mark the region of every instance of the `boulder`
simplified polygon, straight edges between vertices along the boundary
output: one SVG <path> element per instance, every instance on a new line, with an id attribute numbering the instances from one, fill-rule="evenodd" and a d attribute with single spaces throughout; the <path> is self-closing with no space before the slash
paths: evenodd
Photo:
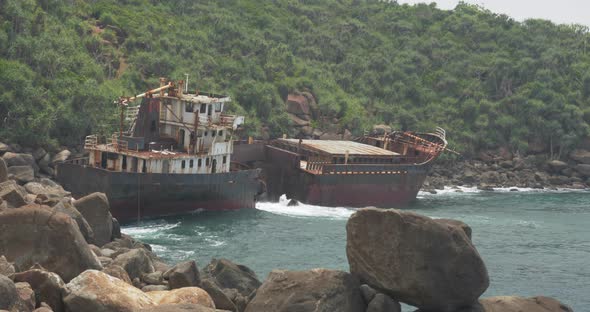
<path id="1" fill-rule="evenodd" d="M 199 304 L 179 303 L 181 304 L 165 304 L 139 310 L 136 312 L 221 312 L 224 310 L 219 310 L 203 306 Z"/>
<path id="2" fill-rule="evenodd" d="M 29 284 L 25 282 L 17 282 L 15 284 L 17 292 L 17 301 L 13 309 L 20 312 L 32 312 L 35 308 L 36 304 L 35 293 Z"/>
<path id="3" fill-rule="evenodd" d="M 2 255 L 1 257 L 0 255 L 0 275 L 2 275 L 13 278 L 12 277 L 15 272 L 15 268 L 14 267 L 11 263 L 7 261 L 6 257 Z"/>
<path id="4" fill-rule="evenodd" d="M 359 277 L 361 281 L 390 296 L 394 299 L 423 309 L 445 312 L 473 304 L 489 285 L 487 270 L 479 254 L 464 231 L 459 227 L 437 222 L 433 219 L 410 212 L 388 209 L 365 208 L 357 211 L 349 219 L 347 225 L 347 245 L 346 250 L 351 273 Z"/>
<path id="5" fill-rule="evenodd" d="M 8 174 L 12 175 L 14 180 L 15 180 L 21 184 L 25 184 L 34 180 L 35 176 L 34 170 L 31 166 L 25 165 L 23 166 L 16 166 L 8 167 Z"/>
<path id="6" fill-rule="evenodd" d="M 37 262 L 50 271 L 58 274 L 67 282 L 85 270 L 90 269 L 101 269 L 100 264 L 86 243 L 75 221 L 70 217 L 51 208 L 38 205 L 30 205 L 15 209 L 9 210 L 0 214 L 0 254 L 6 255 L 7 260 L 13 262 L 18 271 L 28 268 Z"/>
<path id="7" fill-rule="evenodd" d="M 590 164 L 590 151 L 581 149 L 576 149 L 569 154 L 569 157 L 579 163 L 586 164 Z"/>
<path id="8" fill-rule="evenodd" d="M 0 197 L 7 203 L 8 207 L 15 208 L 22 207 L 20 206 L 26 205 L 25 197 L 26 195 L 15 181 L 10 180 L 0 183 Z"/>
<path id="9" fill-rule="evenodd" d="M 69 196 L 72 194 L 66 191 L 59 185 L 48 179 L 44 178 L 40 180 L 43 182 L 30 182 L 25 184 L 24 187 L 28 193 L 36 195 L 44 194 L 48 197 L 62 197 Z"/>
<path id="10" fill-rule="evenodd" d="M 19 166 L 29 166 L 35 169 L 36 170 L 38 170 L 35 160 L 32 155 L 21 153 L 23 154 L 8 152 L 2 156 L 8 167 Z"/>
<path id="11" fill-rule="evenodd" d="M 377 294 L 377 291 L 368 285 L 366 284 L 362 284 L 360 287 L 361 295 L 362 293 L 363 298 L 367 304 L 369 304 Z"/>
<path id="12" fill-rule="evenodd" d="M 12 151 L 11 147 L 9 145 L 2 142 L 0 142 L 0 156 L 7 152 Z"/>
<path id="13" fill-rule="evenodd" d="M 39 166 L 41 171 L 50 175 L 53 175 L 54 173 L 54 169 L 50 167 L 51 161 L 51 156 L 48 154 L 47 153 L 44 157 L 39 160 L 38 161 L 38 166 Z"/>
<path id="14" fill-rule="evenodd" d="M 128 274 L 131 280 L 136 278 L 140 278 L 143 274 L 150 273 L 154 272 L 152 261 L 148 255 L 147 251 L 141 248 L 137 248 L 124 253 L 117 256 L 113 261 L 113 265 L 118 265 L 122 267 Z"/>
<path id="15" fill-rule="evenodd" d="M 144 292 L 161 291 L 167 291 L 171 289 L 166 285 L 148 285 L 143 287 L 140 289 Z"/>
<path id="16" fill-rule="evenodd" d="M 164 274 L 160 271 L 155 271 L 155 272 L 142 275 L 141 280 L 147 284 L 154 285 L 162 285 L 164 284 L 162 275 Z M 180 287 L 175 287 L 178 288 L 182 288 Z M 187 287 L 189 286 L 184 286 Z"/>
<path id="17" fill-rule="evenodd" d="M 452 226 L 457 227 L 464 231 L 467 236 L 471 241 L 472 237 L 472 230 L 470 226 L 463 222 L 458 220 L 441 218 L 442 219 L 434 219 L 435 222 L 448 226 Z"/>
<path id="18" fill-rule="evenodd" d="M 547 163 L 552 172 L 557 173 L 558 173 L 567 168 L 568 168 L 568 164 L 562 161 L 558 160 L 552 160 L 548 162 Z"/>
<path id="19" fill-rule="evenodd" d="M 585 177 L 590 177 L 590 164 L 579 164 L 575 166 L 575 170 Z"/>
<path id="20" fill-rule="evenodd" d="M 38 161 L 44 157 L 47 153 L 41 146 L 33 151 L 32 155 L 36 162 L 37 161 Z"/>
<path id="21" fill-rule="evenodd" d="M 4 182 L 8 180 L 8 169 L 6 163 L 3 158 L 0 158 L 0 183 Z"/>
<path id="22" fill-rule="evenodd" d="M 66 149 L 64 150 L 63 150 L 52 157 L 51 162 L 53 164 L 67 160 L 71 154 L 72 153 L 68 150 Z"/>
<path id="23" fill-rule="evenodd" d="M 94 233 L 94 241 L 96 245 L 100 247 L 111 241 L 112 233 L 113 233 L 112 216 L 110 212 L 110 208 L 107 197 L 104 193 L 92 193 L 75 201 L 74 205 L 91 227 Z"/>
<path id="24" fill-rule="evenodd" d="M 44 303 L 41 303 L 41 307 L 38 308 L 33 311 L 34 312 L 54 312 L 51 308 Z"/>
<path id="25" fill-rule="evenodd" d="M 86 242 L 91 244 L 95 241 L 93 229 L 91 227 L 79 211 L 71 204 L 69 200 L 60 201 L 52 207 L 56 211 L 65 214 L 69 216 L 74 220 L 75 220 L 78 227 Z"/>
<path id="26" fill-rule="evenodd" d="M 125 269 L 118 265 L 112 264 L 102 270 L 102 272 L 119 279 L 130 285 L 133 285 L 132 281 L 127 272 Z"/>
<path id="27" fill-rule="evenodd" d="M 216 308 L 230 311 L 237 312 L 238 311 L 236 306 L 228 296 L 213 282 L 207 279 L 202 279 L 200 285 L 200 287 L 208 293 L 211 297 L 214 303 Z"/>
<path id="28" fill-rule="evenodd" d="M 331 311 L 348 312 L 364 311 L 365 304 L 360 291 L 360 285 L 357 278 L 346 272 L 323 269 L 314 269 L 309 271 L 293 271 L 273 270 L 262 285 L 256 292 L 255 296 L 246 307 L 246 312 L 285 312 L 289 311 L 310 312 L 327 312 Z"/>
<path id="29" fill-rule="evenodd" d="M 15 304 L 18 300 L 18 296 L 16 287 L 13 281 L 6 276 L 0 275 L 0 310 L 10 310 Z"/>
<path id="30" fill-rule="evenodd" d="M 215 308 L 215 304 L 207 292 L 200 288 L 196 287 L 187 287 L 183 288 L 167 291 L 155 291 L 146 293 L 157 305 L 166 304 L 188 303 L 193 304 L 199 304 L 211 308 Z"/>
<path id="31" fill-rule="evenodd" d="M 63 300 L 68 311 L 98 311 L 121 312 L 132 312 L 144 308 L 154 306 L 155 302 L 147 294 L 136 288 L 116 278 L 104 273 L 94 270 L 87 270 L 69 282 L 67 286 L 69 293 Z"/>
<path id="32" fill-rule="evenodd" d="M 300 94 L 289 94 L 287 98 L 287 112 L 295 115 L 304 116 L 309 116 L 312 112 L 308 100 L 304 95 Z"/>
<path id="33" fill-rule="evenodd" d="M 552 298 L 542 296 L 527 298 L 512 296 L 499 296 L 497 297 L 493 297 L 481 299 L 480 302 L 485 312 L 564 312 L 573 312 L 573 309 L 566 305 Z"/>
<path id="34" fill-rule="evenodd" d="M 306 119 L 303 119 L 293 114 L 289 113 L 287 114 L 292 123 L 293 126 L 298 127 L 303 127 L 308 126 L 310 125 L 310 121 Z"/>
<path id="35" fill-rule="evenodd" d="M 187 261 L 185 262 L 179 263 L 172 268 L 164 274 L 169 282 L 169 287 L 172 289 L 187 287 L 196 286 L 200 285 L 200 278 L 198 269 L 195 261 Z"/>
<path id="36" fill-rule="evenodd" d="M 119 239 L 122 237 L 121 234 L 121 230 L 120 225 L 117 219 L 116 218 L 112 218 L 112 232 L 111 241 L 116 240 L 114 239 Z"/>
<path id="37" fill-rule="evenodd" d="M 213 279 L 219 287 L 223 289 L 227 288 L 230 289 L 235 289 L 244 296 L 248 296 L 262 284 L 258 279 L 254 271 L 243 265 L 236 264 L 226 259 L 213 259 L 205 269 L 205 273 Z"/>
<path id="38" fill-rule="evenodd" d="M 35 294 L 36 302 L 44 302 L 50 306 L 54 312 L 61 312 L 65 311 L 63 299 L 67 292 L 66 286 L 60 276 L 55 273 L 49 272 L 37 266 L 26 271 L 15 274 L 15 281 L 28 283 L 32 288 Z"/>
<path id="39" fill-rule="evenodd" d="M 367 306 L 366 312 L 401 312 L 401 305 L 397 302 L 392 299 L 388 296 L 378 292 L 375 296 Z"/>

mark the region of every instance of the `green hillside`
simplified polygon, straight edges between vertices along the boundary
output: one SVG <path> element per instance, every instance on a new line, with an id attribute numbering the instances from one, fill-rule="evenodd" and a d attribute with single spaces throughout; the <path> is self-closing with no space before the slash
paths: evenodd
<path id="1" fill-rule="evenodd" d="M 544 20 L 529 20 L 522 23 L 471 5 L 461 4 L 452 11 L 439 10 L 434 4 L 411 6 L 378 1 L 292 0 L 260 1 L 256 0 L 176 1 L 152 0 L 0 0 L 0 138 L 27 144 L 55 145 L 76 143 L 91 132 L 110 133 L 116 126 L 116 106 L 112 103 L 119 95 L 130 95 L 158 85 L 158 77 L 181 79 L 188 73 L 191 89 L 229 93 L 234 99 L 232 111 L 247 115 L 247 134 L 257 135 L 265 125 L 273 136 L 292 132 L 285 109 L 285 95 L 296 90 L 312 92 L 321 111 L 312 124 L 319 128 L 331 127 L 359 134 L 377 122 L 403 129 L 430 130 L 437 126 L 445 128 L 453 145 L 468 154 L 476 150 L 503 146 L 522 153 L 543 147 L 566 151 L 589 134 L 590 110 L 590 49 L 588 28 L 577 25 L 556 25 Z"/>

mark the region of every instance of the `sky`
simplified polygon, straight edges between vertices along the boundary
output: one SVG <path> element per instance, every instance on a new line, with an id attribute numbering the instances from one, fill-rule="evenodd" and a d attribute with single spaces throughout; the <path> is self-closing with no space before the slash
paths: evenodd
<path id="1" fill-rule="evenodd" d="M 518 21 L 522 21 L 529 18 L 538 18 L 547 19 L 559 24 L 581 24 L 586 26 L 590 26 L 590 0 L 465 0 L 463 2 L 480 5 L 493 12 L 506 14 Z M 438 8 L 445 9 L 453 9 L 460 0 L 398 0 L 397 3 L 406 3 L 413 4 L 422 2 L 429 3 L 436 2 Z"/>

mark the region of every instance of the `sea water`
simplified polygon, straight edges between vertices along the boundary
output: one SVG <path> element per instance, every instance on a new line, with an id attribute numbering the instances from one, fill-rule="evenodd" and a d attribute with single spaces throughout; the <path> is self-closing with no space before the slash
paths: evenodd
<path id="1" fill-rule="evenodd" d="M 522 189 L 517 192 L 506 190 L 487 192 L 464 188 L 460 189 L 447 189 L 437 194 L 420 193 L 416 202 L 406 209 L 435 218 L 451 218 L 463 221 L 472 227 L 474 244 L 483 258 L 490 276 L 490 286 L 483 296 L 517 295 L 526 297 L 540 295 L 554 297 L 570 306 L 576 311 L 590 311 L 590 192 L 561 190 L 545 191 Z M 348 271 L 348 264 L 345 251 L 346 237 L 345 225 L 348 218 L 356 210 L 342 207 L 336 208 L 306 205 L 287 206 L 287 200 L 283 197 L 279 203 L 257 203 L 257 209 L 211 213 L 206 212 L 180 217 L 145 221 L 123 227 L 123 232 L 150 244 L 158 255 L 172 263 L 190 259 L 196 260 L 201 267 L 207 264 L 211 258 L 226 258 L 249 267 L 263 280 L 272 269 L 306 270 L 318 267 Z"/>

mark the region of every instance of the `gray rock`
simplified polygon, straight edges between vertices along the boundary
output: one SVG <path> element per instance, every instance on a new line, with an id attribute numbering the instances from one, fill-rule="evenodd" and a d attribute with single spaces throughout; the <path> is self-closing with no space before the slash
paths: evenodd
<path id="1" fill-rule="evenodd" d="M 487 270 L 479 254 L 464 231 L 460 227 L 442 224 L 430 218 L 413 213 L 390 209 L 386 210 L 371 208 L 357 210 L 349 219 L 347 225 L 347 254 L 351 273 L 359 277 L 361 281 L 399 301 L 424 309 L 444 312 L 453 311 L 460 307 L 473 304 L 489 285 Z"/>
<path id="2" fill-rule="evenodd" d="M 4 182 L 8 180 L 8 169 L 6 163 L 3 158 L 0 158 L 0 183 Z"/>
<path id="3" fill-rule="evenodd" d="M 176 304 L 163 304 L 153 307 L 146 308 L 138 310 L 137 312 L 223 312 L 224 310 L 215 309 L 211 308 L 198 304 L 182 303 Z"/>
<path id="4" fill-rule="evenodd" d="M 389 296 L 379 293 L 375 295 L 375 296 L 367 306 L 366 312 L 401 312 L 401 305 L 397 302 L 392 299 Z"/>
<path id="5" fill-rule="evenodd" d="M 238 311 L 236 306 L 228 296 L 213 282 L 207 279 L 203 279 L 201 282 L 200 287 L 204 290 L 210 295 L 214 302 L 216 308 L 237 312 Z"/>
<path id="6" fill-rule="evenodd" d="M 37 161 L 38 161 L 44 157 L 47 153 L 42 147 L 38 147 L 32 154 L 33 158 Z"/>
<path id="7" fill-rule="evenodd" d="M 123 267 L 120 266 L 115 264 L 112 264 L 102 270 L 102 272 L 114 277 L 115 277 L 125 282 L 130 285 L 133 285 L 131 279 L 128 274 Z"/>
<path id="8" fill-rule="evenodd" d="M 163 285 L 163 272 L 159 271 L 156 271 L 152 273 L 143 274 L 141 278 L 141 280 L 147 284 L 152 285 Z M 195 285 L 189 285 L 192 286 L 197 286 Z M 176 288 L 180 288 L 182 287 L 178 287 Z"/>
<path id="9" fill-rule="evenodd" d="M 72 194 L 64 190 L 62 186 L 52 183 L 56 185 L 52 185 L 46 181 L 52 181 L 48 179 L 41 179 L 46 183 L 38 182 L 30 182 L 23 185 L 28 193 L 38 195 L 43 194 L 49 197 L 62 197 L 69 196 Z"/>
<path id="10" fill-rule="evenodd" d="M 152 273 L 154 272 L 153 264 L 146 250 L 139 248 L 137 249 L 133 249 L 116 257 L 113 262 L 114 265 L 118 265 L 122 267 L 128 274 L 131 279 L 140 278 L 143 274 Z"/>
<path id="11" fill-rule="evenodd" d="M 94 233 L 94 241 L 97 246 L 102 246 L 110 242 L 113 232 L 112 216 L 110 212 L 110 208 L 107 197 L 104 193 L 93 193 L 75 201 L 74 205 L 91 227 Z"/>
<path id="12" fill-rule="evenodd" d="M 362 284 L 360 287 L 361 295 L 362 293 L 363 298 L 368 305 L 373 299 L 377 293 L 377 291 L 370 286 L 366 284 Z"/>
<path id="13" fill-rule="evenodd" d="M 246 312 L 285 312 L 289 311 L 308 312 L 329 312 L 333 311 L 346 312 L 355 312 L 364 311 L 365 304 L 359 289 L 360 285 L 357 278 L 346 272 L 321 269 L 316 269 L 309 271 L 291 271 L 273 270 L 262 285 L 256 292 L 255 296 L 246 307 Z"/>
<path id="14" fill-rule="evenodd" d="M 559 173 L 560 172 L 568 167 L 568 164 L 562 161 L 558 160 L 552 160 L 548 162 L 547 163 L 547 164 L 551 170 L 551 171 L 555 173 Z"/>
<path id="15" fill-rule="evenodd" d="M 459 228 L 463 231 L 464 231 L 467 236 L 471 241 L 472 237 L 472 230 L 470 226 L 463 222 L 458 220 L 441 218 L 442 219 L 434 219 L 435 222 L 446 225 L 447 226 L 454 226 Z"/>
<path id="16" fill-rule="evenodd" d="M 5 160 L 7 166 L 9 167 L 16 166 L 30 166 L 36 169 L 37 169 L 35 160 L 32 155 L 21 153 L 23 154 L 8 152 L 1 157 Z"/>
<path id="17" fill-rule="evenodd" d="M 56 204 L 52 207 L 54 210 L 65 214 L 69 216 L 76 221 L 78 227 L 86 242 L 90 244 L 94 243 L 95 241 L 93 229 L 91 227 L 79 211 L 71 204 L 69 200 L 62 200 Z"/>
<path id="18" fill-rule="evenodd" d="M 0 156 L 7 152 L 12 151 L 11 147 L 8 145 L 4 143 L 0 142 Z"/>
<path id="19" fill-rule="evenodd" d="M 14 267 L 11 263 L 7 261 L 6 257 L 2 255 L 1 257 L 0 255 L 0 275 L 2 275 L 13 278 L 12 277 L 15 272 L 15 268 Z"/>
<path id="20" fill-rule="evenodd" d="M 140 289 L 144 292 L 159 291 L 166 291 L 171 289 L 166 285 L 148 285 L 143 287 Z"/>
<path id="21" fill-rule="evenodd" d="M 226 259 L 213 259 L 205 269 L 206 274 L 213 279 L 221 289 L 235 289 L 244 296 L 248 296 L 262 284 L 258 279 L 254 271 L 243 265 L 236 264 Z"/>
<path id="22" fill-rule="evenodd" d="M 121 230 L 120 225 L 117 219 L 116 218 L 112 218 L 112 232 L 111 241 L 121 238 Z"/>
<path id="23" fill-rule="evenodd" d="M 574 160 L 579 163 L 586 164 L 590 164 L 590 151 L 580 149 L 576 149 L 569 154 L 570 158 Z"/>
<path id="24" fill-rule="evenodd" d="M 18 296 L 17 292 L 16 287 L 13 281 L 6 276 L 0 275 L 0 309 L 7 310 L 11 310 L 17 301 L 18 300 Z"/>
<path id="25" fill-rule="evenodd" d="M 0 254 L 5 255 L 8 261 L 14 262 L 17 271 L 21 271 L 32 266 L 33 264 L 38 263 L 50 271 L 57 273 L 67 281 L 88 269 L 101 268 L 100 264 L 86 243 L 75 221 L 66 215 L 46 206 L 30 205 L 15 209 L 11 209 L 0 214 Z"/>
<path id="26" fill-rule="evenodd" d="M 7 181 L 0 183 L 0 196 L 7 204 L 9 208 L 17 208 L 22 206 L 26 204 L 25 198 L 26 194 L 22 191 L 15 181 Z"/>
<path id="27" fill-rule="evenodd" d="M 585 177 L 590 177 L 590 164 L 579 164 L 575 166 L 575 170 Z"/>
<path id="28" fill-rule="evenodd" d="M 200 277 L 198 268 L 195 261 L 187 261 L 185 262 L 179 263 L 165 273 L 166 278 L 168 279 L 170 288 L 174 289 L 186 287 L 197 286 L 200 284 Z"/>
<path id="29" fill-rule="evenodd" d="M 29 284 L 25 282 L 17 282 L 15 284 L 18 296 L 17 297 L 18 299 L 15 305 L 14 310 L 21 312 L 31 312 L 35 309 L 36 303 L 35 293 Z"/>
<path id="30" fill-rule="evenodd" d="M 58 162 L 62 162 L 68 159 L 71 154 L 71 153 L 69 150 L 65 149 L 53 156 L 51 163 L 54 164 Z"/>
<path id="31" fill-rule="evenodd" d="M 34 170 L 31 166 L 25 165 L 23 166 L 14 166 L 8 167 L 8 174 L 11 174 L 16 181 L 21 184 L 25 184 L 34 180 L 35 176 Z"/>

